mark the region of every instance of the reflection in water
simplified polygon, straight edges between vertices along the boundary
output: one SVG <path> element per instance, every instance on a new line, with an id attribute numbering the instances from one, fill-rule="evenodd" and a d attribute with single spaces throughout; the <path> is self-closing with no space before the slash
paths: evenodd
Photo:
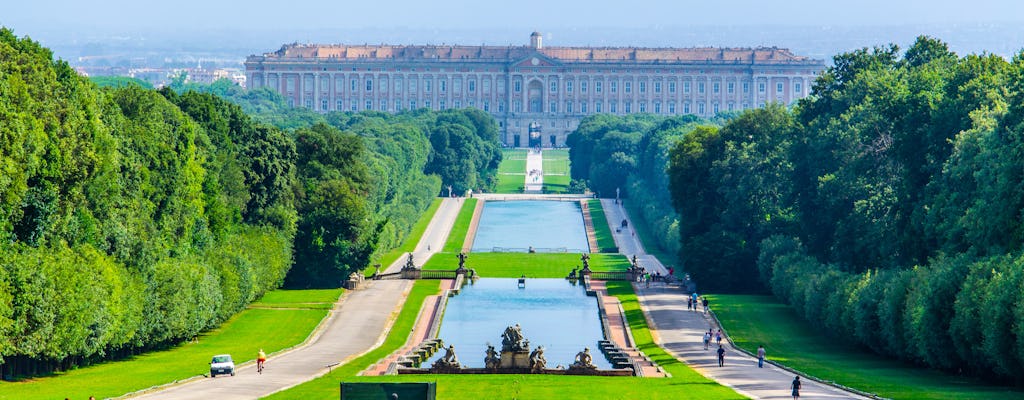
<path id="1" fill-rule="evenodd" d="M 545 201 L 487 201 L 484 206 L 472 248 L 475 252 L 490 251 L 494 248 L 513 248 L 525 250 L 531 247 L 538 249 L 563 248 L 576 253 L 588 251 L 588 244 L 579 202 Z"/>
<path id="2" fill-rule="evenodd" d="M 482 368 L 488 343 L 500 349 L 502 333 L 508 325 L 520 324 L 525 338 L 529 340 L 531 349 L 544 345 L 548 368 L 558 365 L 567 366 L 571 364 L 576 353 L 588 346 L 594 356 L 594 363 L 599 369 L 611 368 L 596 346 L 603 337 L 595 298 L 587 296 L 581 286 L 575 286 L 562 279 L 528 279 L 524 289 L 517 288 L 517 279 L 482 278 L 463 288 L 460 294 L 451 298 L 444 313 L 439 336 L 448 345 L 454 345 L 461 363 L 469 367 Z M 444 354 L 440 352 L 422 365 L 429 365 Z"/>

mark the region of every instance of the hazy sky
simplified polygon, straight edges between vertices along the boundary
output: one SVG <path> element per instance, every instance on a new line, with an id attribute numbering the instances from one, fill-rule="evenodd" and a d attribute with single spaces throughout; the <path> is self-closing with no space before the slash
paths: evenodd
<path id="1" fill-rule="evenodd" d="M 575 27 L 637 28 L 706 25 L 825 25 L 844 26 L 908 24 L 971 24 L 995 22 L 1024 22 L 1024 0 L 700 0 L 600 1 L 525 0 L 511 1 L 487 0 L 400 1 L 304 0 L 258 0 L 236 1 L 201 0 L 5 0 L 0 14 L 0 24 L 12 28 L 19 36 L 71 30 L 82 34 L 116 32 L 135 34 L 172 31 L 190 32 L 214 30 L 275 30 L 387 28 L 422 29 L 514 29 L 547 31 Z"/>

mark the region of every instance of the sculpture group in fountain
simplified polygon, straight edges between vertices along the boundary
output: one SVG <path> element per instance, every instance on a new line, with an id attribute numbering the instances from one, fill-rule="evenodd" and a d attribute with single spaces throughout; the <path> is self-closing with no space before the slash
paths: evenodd
<path id="1" fill-rule="evenodd" d="M 530 350 L 529 341 L 524 338 L 519 324 L 507 327 L 502 335 L 502 346 L 500 362 L 500 368 L 528 368 L 532 365 L 530 361 Z"/>
<path id="2" fill-rule="evenodd" d="M 459 370 L 461 366 L 458 361 L 453 344 L 449 346 L 445 351 L 444 356 L 433 363 L 430 369 L 436 373 L 440 372 L 441 373 L 451 372 L 455 370 Z"/>
<path id="3" fill-rule="evenodd" d="M 500 358 L 493 345 L 488 345 L 486 352 L 486 356 L 484 361 L 485 367 L 489 370 L 493 370 L 497 369 L 500 365 Z"/>
<path id="4" fill-rule="evenodd" d="M 576 354 L 574 363 L 570 366 L 569 370 L 593 370 L 597 368 L 592 362 L 592 357 L 589 351 L 589 348 L 584 348 L 584 350 Z"/>
<path id="5" fill-rule="evenodd" d="M 544 356 L 544 350 L 542 346 L 538 346 L 530 355 L 530 369 L 531 373 L 544 373 L 546 366 L 546 360 Z"/>

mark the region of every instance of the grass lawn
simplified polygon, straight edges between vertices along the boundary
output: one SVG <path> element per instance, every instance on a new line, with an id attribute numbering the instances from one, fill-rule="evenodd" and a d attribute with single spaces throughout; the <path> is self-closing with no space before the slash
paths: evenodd
<path id="1" fill-rule="evenodd" d="M 525 174 L 519 173 L 521 174 L 501 174 L 497 175 L 497 181 L 495 189 L 495 193 L 503 193 L 507 194 L 512 193 L 522 193 L 525 183 Z"/>
<path id="2" fill-rule="evenodd" d="M 429 207 L 413 226 L 411 230 L 401 245 L 397 248 L 391 250 L 381 256 L 377 261 L 382 266 L 382 270 L 385 269 L 406 253 L 414 251 L 416 246 L 423 234 L 442 202 L 442 198 L 435 198 Z M 369 276 L 373 274 L 376 269 L 372 264 L 362 271 L 364 275 Z"/>
<path id="3" fill-rule="evenodd" d="M 526 168 L 526 164 L 527 150 L 523 149 L 506 149 L 502 151 L 503 158 L 498 168 L 498 173 L 512 173 L 525 174 Z"/>
<path id="4" fill-rule="evenodd" d="M 524 274 L 531 278 L 565 278 L 573 268 L 582 266 L 579 253 L 472 253 L 467 256 L 466 264 L 467 268 L 475 269 L 480 276 L 491 278 L 516 278 Z M 628 260 L 625 256 L 618 254 L 592 254 L 589 263 L 592 270 L 599 271 L 626 271 L 630 265 Z M 437 253 L 424 265 L 424 269 L 457 269 L 458 262 L 456 253 Z"/>
<path id="5" fill-rule="evenodd" d="M 93 396 L 100 398 L 112 397 L 208 372 L 208 363 L 214 354 L 230 353 L 238 364 L 253 360 L 259 348 L 272 353 L 301 343 L 327 314 L 327 308 L 341 295 L 342 289 L 329 290 L 303 290 L 270 292 L 252 308 L 243 311 L 214 330 L 201 334 L 197 343 L 185 343 L 167 350 L 150 352 L 119 361 L 114 361 L 73 370 L 48 377 L 29 379 L 23 381 L 0 383 L 0 399 L 61 399 L 65 397 L 83 399 Z M 278 310 L 264 307 L 280 307 Z"/>
<path id="6" fill-rule="evenodd" d="M 567 193 L 570 182 L 570 175 L 550 175 L 545 172 L 543 185 L 545 193 Z"/>
<path id="7" fill-rule="evenodd" d="M 547 174 L 564 175 L 569 176 L 570 168 L 568 149 L 558 149 L 556 150 L 544 150 L 542 153 L 543 158 L 542 163 L 543 172 L 547 181 Z"/>
<path id="8" fill-rule="evenodd" d="M 819 328 L 804 321 L 789 307 L 770 296 L 730 295 L 712 295 L 710 299 L 716 313 L 736 344 L 750 351 L 756 351 L 758 344 L 764 344 L 769 358 L 811 375 L 882 396 L 897 399 L 1024 399 L 1024 390 L 987 385 L 976 380 L 943 373 L 884 358 L 859 347 L 844 344 L 841 340 L 821 334 Z"/>
<path id="9" fill-rule="evenodd" d="M 476 205 L 478 200 L 474 198 L 466 198 L 462 200 L 462 206 L 453 226 L 442 252 L 457 253 L 461 251 L 469 228 Z"/>
<path id="10" fill-rule="evenodd" d="M 592 199 L 587 201 L 589 210 L 594 228 L 597 244 L 601 252 L 610 252 L 617 251 L 613 236 L 601 203 L 600 199 Z"/>
<path id="11" fill-rule="evenodd" d="M 437 293 L 437 286 L 428 281 L 418 281 L 383 346 L 323 377 L 273 395 L 270 399 L 337 399 L 340 382 L 437 382 L 437 399 L 567 399 L 572 400 L 633 399 L 740 399 L 744 398 L 731 390 L 705 378 L 668 356 L 653 343 L 631 288 L 628 284 L 608 285 L 621 300 L 634 330 L 634 336 L 644 351 L 661 363 L 674 376 L 669 378 L 595 377 L 532 375 L 440 375 L 354 376 L 360 371 L 379 360 L 404 343 L 425 295 Z M 463 357 L 473 356 L 464 352 Z"/>

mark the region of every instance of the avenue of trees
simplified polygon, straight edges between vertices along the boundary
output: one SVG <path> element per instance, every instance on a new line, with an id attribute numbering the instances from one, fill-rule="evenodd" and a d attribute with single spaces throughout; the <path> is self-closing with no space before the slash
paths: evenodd
<path id="1" fill-rule="evenodd" d="M 201 91 L 151 90 L 123 79 L 89 82 L 37 43 L 0 28 L 0 374 L 4 378 L 40 374 L 173 345 L 223 322 L 267 291 L 285 285 L 296 287 L 337 287 L 350 272 L 367 267 L 380 254 L 396 246 L 445 184 L 457 190 L 490 188 L 499 159 L 496 124 L 487 114 L 473 110 L 415 111 L 393 116 L 381 113 L 336 113 L 324 116 L 286 107 L 280 96 L 270 92 L 248 93 L 211 85 Z"/>
<path id="2" fill-rule="evenodd" d="M 957 56 L 938 40 L 922 37 L 903 53 L 894 46 L 858 50 L 834 57 L 834 63 L 816 80 L 812 95 L 790 109 L 777 105 L 748 111 L 720 127 L 704 126 L 684 136 L 670 151 L 669 177 L 672 199 L 680 215 L 681 259 L 705 291 L 759 291 L 767 288 L 811 322 L 838 337 L 851 339 L 881 354 L 948 371 L 995 377 L 1019 383 L 1024 366 L 1024 159 L 1024 54 L 1009 61 L 994 55 Z"/>

